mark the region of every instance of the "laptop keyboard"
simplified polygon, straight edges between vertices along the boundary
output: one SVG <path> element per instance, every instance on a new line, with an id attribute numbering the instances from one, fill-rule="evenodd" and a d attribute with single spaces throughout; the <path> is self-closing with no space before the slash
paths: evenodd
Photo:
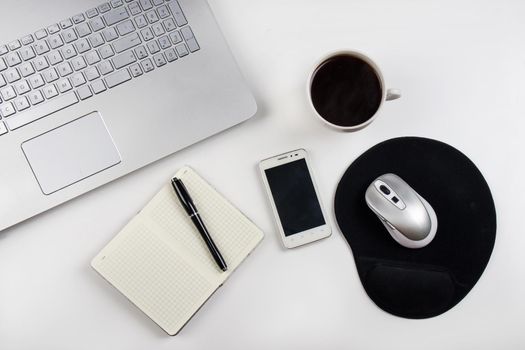
<path id="1" fill-rule="evenodd" d="M 113 0 L 37 31 L 5 45 L 0 45 L 0 135 L 4 135 L 41 118 L 107 91 L 198 51 L 200 47 L 180 5 L 176 0 Z"/>

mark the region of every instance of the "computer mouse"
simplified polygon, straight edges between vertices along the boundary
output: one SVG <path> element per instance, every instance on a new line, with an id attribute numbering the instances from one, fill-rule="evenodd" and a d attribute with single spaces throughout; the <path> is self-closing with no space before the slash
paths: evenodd
<path id="1" fill-rule="evenodd" d="M 378 217 L 394 240 L 401 245 L 408 248 L 422 248 L 429 244 L 434 238 L 437 231 L 437 217 L 435 212 L 431 205 L 400 177 L 392 173 L 388 173 L 380 176 L 373 181 L 366 190 L 365 196 L 367 205 Z"/>

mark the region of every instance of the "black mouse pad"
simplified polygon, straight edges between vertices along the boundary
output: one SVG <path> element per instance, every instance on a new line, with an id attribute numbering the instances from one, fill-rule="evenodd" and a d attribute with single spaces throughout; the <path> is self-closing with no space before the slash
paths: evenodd
<path id="1" fill-rule="evenodd" d="M 353 162 L 340 180 L 335 197 L 335 213 L 339 227 L 352 250 L 363 287 L 371 299 L 382 309 L 397 316 L 418 319 L 436 316 L 450 309 L 463 299 L 479 279 L 487 264 L 494 246 L 496 231 L 496 214 L 493 200 L 489 187 L 477 167 L 463 154 L 451 146 L 435 140 L 413 137 L 403 137 L 385 141 L 371 148 Z M 374 179 L 385 173 L 396 173 L 433 206 L 438 218 L 438 228 L 435 238 L 428 246 L 418 249 L 405 248 L 394 241 L 375 214 L 368 207 L 365 200 L 365 190 Z"/>

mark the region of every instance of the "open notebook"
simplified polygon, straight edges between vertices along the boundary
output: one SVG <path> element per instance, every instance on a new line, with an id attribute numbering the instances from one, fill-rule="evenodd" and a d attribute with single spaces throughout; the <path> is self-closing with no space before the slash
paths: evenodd
<path id="1" fill-rule="evenodd" d="M 162 189 L 91 262 L 93 268 L 170 335 L 176 334 L 259 243 L 263 238 L 263 233 L 237 209 L 216 191 L 191 168 L 185 166 L 174 175 L 182 180 L 193 199 L 205 224 L 228 266 L 228 271 L 222 272 L 217 266 L 199 233 L 182 207 L 170 184 L 166 184 Z"/>

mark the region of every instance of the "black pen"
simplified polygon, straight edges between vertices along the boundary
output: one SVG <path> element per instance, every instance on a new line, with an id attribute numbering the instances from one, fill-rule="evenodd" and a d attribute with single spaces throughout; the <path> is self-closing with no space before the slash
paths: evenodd
<path id="1" fill-rule="evenodd" d="M 176 194 L 187 213 L 190 217 L 193 223 L 201 235 L 215 261 L 222 271 L 226 271 L 228 269 L 225 261 L 211 237 L 201 218 L 193 201 L 181 179 L 176 178 L 172 178 L 171 183 Z"/>

